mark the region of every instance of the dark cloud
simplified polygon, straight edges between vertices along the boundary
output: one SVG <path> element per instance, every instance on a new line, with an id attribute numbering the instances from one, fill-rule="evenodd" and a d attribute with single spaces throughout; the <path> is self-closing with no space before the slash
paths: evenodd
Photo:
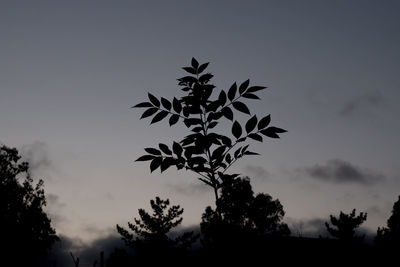
<path id="1" fill-rule="evenodd" d="M 104 258 L 107 259 L 109 255 L 113 252 L 115 248 L 121 248 L 125 247 L 123 242 L 118 235 L 109 235 L 98 239 L 88 244 L 77 238 L 72 238 L 65 236 L 60 237 L 61 240 L 54 245 L 49 256 L 47 258 L 47 264 L 56 261 L 58 267 L 68 267 L 73 266 L 73 262 L 70 253 L 72 252 L 75 257 L 79 257 L 80 261 L 80 266 L 93 266 L 94 261 L 97 260 L 99 263 L 100 256 L 100 252 L 103 251 L 104 253 Z"/>
<path id="2" fill-rule="evenodd" d="M 310 237 L 325 237 L 329 236 L 329 234 L 326 229 L 325 223 L 328 219 L 315 218 L 307 220 L 295 219 L 291 218 L 287 218 L 286 220 L 289 227 L 291 231 L 293 236 Z"/>
<path id="3" fill-rule="evenodd" d="M 196 183 L 189 183 L 191 184 L 185 183 L 178 184 L 176 183 L 172 184 L 170 183 L 166 184 L 166 188 L 167 187 L 174 192 L 177 193 L 181 194 L 186 195 L 200 194 L 210 190 L 209 186 L 205 185 L 203 182 L 199 181 Z"/>
<path id="4" fill-rule="evenodd" d="M 46 266 L 50 266 L 50 262 L 57 261 L 57 267 L 69 267 L 74 265 L 70 253 L 72 252 L 74 256 L 80 258 L 80 266 L 92 266 L 95 260 L 99 261 L 101 251 L 103 251 L 105 260 L 106 261 L 110 254 L 117 248 L 122 248 L 126 249 L 128 253 L 134 253 L 132 249 L 127 248 L 115 230 L 113 232 L 108 234 L 89 243 L 84 242 L 78 238 L 72 238 L 65 236 L 60 236 L 61 241 L 56 243 L 53 247 L 50 254 L 46 260 Z M 200 229 L 199 226 L 191 226 L 189 227 L 178 227 L 172 231 L 171 230 L 170 237 L 172 238 L 182 234 L 183 233 L 192 231 L 196 234 L 200 233 Z M 194 249 L 200 246 L 200 242 L 199 240 L 191 247 Z M 98 228 L 91 225 L 86 228 L 91 228 L 98 232 Z"/>
<path id="5" fill-rule="evenodd" d="M 316 238 L 320 237 L 327 238 L 332 238 L 332 237 L 327 230 L 325 224 L 326 222 L 330 223 L 330 219 L 328 216 L 326 219 L 320 218 L 316 218 L 305 220 L 298 219 L 288 218 L 286 220 L 291 231 L 293 236 L 307 237 Z M 376 233 L 362 226 L 356 230 L 356 235 L 365 235 L 364 241 L 368 243 L 372 243 Z"/>
<path id="6" fill-rule="evenodd" d="M 380 92 L 370 92 L 359 96 L 350 100 L 344 104 L 339 112 L 339 114 L 343 116 L 347 116 L 352 115 L 362 110 L 380 107 L 384 104 L 384 99 Z"/>
<path id="7" fill-rule="evenodd" d="M 247 175 L 248 172 L 250 177 L 261 178 L 269 179 L 270 178 L 270 174 L 264 167 L 260 166 L 247 165 L 244 169 Z"/>
<path id="8" fill-rule="evenodd" d="M 342 160 L 338 159 L 334 159 L 328 161 L 322 165 L 317 164 L 313 166 L 298 169 L 298 171 L 318 180 L 323 181 L 339 184 L 350 183 L 360 184 L 365 185 L 372 185 L 385 179 L 384 175 L 378 173 L 371 170 L 361 168 L 352 164 L 352 163 Z"/>
<path id="9" fill-rule="evenodd" d="M 23 159 L 29 163 L 30 171 L 34 176 L 46 176 L 45 179 L 50 179 L 47 174 L 49 171 L 54 172 L 56 169 L 55 165 L 49 154 L 48 146 L 45 142 L 36 141 L 31 144 L 23 145 L 20 150 Z"/>

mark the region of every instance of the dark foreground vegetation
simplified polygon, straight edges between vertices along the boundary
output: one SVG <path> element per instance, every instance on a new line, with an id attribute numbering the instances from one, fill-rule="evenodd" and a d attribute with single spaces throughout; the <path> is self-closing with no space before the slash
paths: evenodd
<path id="1" fill-rule="evenodd" d="M 270 125 L 271 119 L 269 114 L 259 119 L 253 114 L 243 100 L 259 100 L 257 93 L 266 88 L 261 86 L 250 86 L 249 79 L 239 85 L 235 83 L 226 91 L 215 92 L 215 86 L 209 83 L 213 75 L 204 72 L 209 63 L 200 64 L 193 58 L 190 66 L 183 69 L 190 74 L 177 80 L 185 96 L 169 100 L 148 94 L 149 101 L 138 104 L 136 108 L 145 108 L 141 118 L 153 117 L 150 123 L 157 123 L 168 117 L 170 127 L 181 121 L 190 133 L 181 140 L 172 142 L 171 146 L 161 143 L 156 147 L 144 148 L 147 154 L 140 157 L 136 161 L 150 161 L 150 171 L 158 169 L 162 172 L 173 166 L 180 170 L 188 170 L 196 174 L 199 180 L 213 190 L 215 197 L 215 207 L 206 207 L 201 219 L 200 233 L 186 232 L 172 236 L 171 231 L 182 223 L 183 208 L 158 197 L 150 201 L 152 212 L 139 209 L 139 217 L 128 223 L 128 227 L 117 225 L 116 229 L 125 244 L 126 248 L 117 248 L 105 259 L 94 261 L 92 266 L 109 267 L 160 265 L 158 266 L 225 266 L 242 264 L 246 266 L 273 266 L 279 264 L 304 264 L 317 266 L 336 265 L 352 265 L 357 266 L 374 263 L 383 267 L 396 258 L 400 245 L 400 199 L 395 203 L 386 227 L 378 228 L 374 245 L 364 243 L 364 236 L 357 234 L 357 228 L 368 218 L 365 212 L 357 213 L 355 209 L 349 214 L 341 212 L 338 217 L 331 216 L 325 225 L 332 238 L 317 238 L 293 237 L 289 228 L 284 222 L 285 213 L 280 201 L 265 193 L 254 194 L 249 178 L 227 172 L 230 167 L 243 157 L 259 154 L 249 150 L 248 140 L 263 142 L 265 138 L 278 138 L 287 131 Z M 59 240 L 49 218 L 43 209 L 46 203 L 42 180 L 35 184 L 30 176 L 28 162 L 22 162 L 17 150 L 2 145 L 0 149 L 0 266 L 83 266 L 78 256 L 72 254 L 69 264 L 45 259 L 46 255 Z M 242 125 L 235 118 L 237 112 L 249 117 Z M 230 125 L 219 128 L 220 123 Z"/>

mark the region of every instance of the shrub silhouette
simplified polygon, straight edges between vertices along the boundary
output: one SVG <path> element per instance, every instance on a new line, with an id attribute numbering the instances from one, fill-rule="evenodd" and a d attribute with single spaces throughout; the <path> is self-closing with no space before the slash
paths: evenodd
<path id="1" fill-rule="evenodd" d="M 160 167 L 161 172 L 172 166 L 176 166 L 178 170 L 185 168 L 201 176 L 199 180 L 213 188 L 216 202 L 219 196 L 219 191 L 226 182 L 227 184 L 239 174 L 226 174 L 227 170 L 239 159 L 247 155 L 259 155 L 248 149 L 249 145 L 243 144 L 246 140 L 251 139 L 261 142 L 263 141 L 263 135 L 270 138 L 279 138 L 279 134 L 287 131 L 270 125 L 270 114 L 259 120 L 256 115 L 252 116 L 248 107 L 242 101 L 246 99 L 259 99 L 257 93 L 267 87 L 259 86 L 249 86 L 249 79 L 239 85 L 235 83 L 226 91 L 222 90 L 217 93 L 217 99 L 211 99 L 216 87 L 210 83 L 213 75 L 205 72 L 209 63 L 199 64 L 197 60 L 192 57 L 191 66 L 182 68 L 190 74 L 177 80 L 185 95 L 179 98 L 174 97 L 171 101 L 163 97 L 159 99 L 152 94 L 148 94 L 149 101 L 140 103 L 133 107 L 146 109 L 140 118 L 152 117 L 151 124 L 156 123 L 168 117 L 170 127 L 181 120 L 191 133 L 178 142 L 173 142 L 172 147 L 162 143 L 156 148 L 145 148 L 147 155 L 139 157 L 136 161 L 151 161 L 149 170 L 153 171 Z M 221 123 L 222 118 L 226 118 L 230 124 L 231 133 L 232 137 L 216 132 L 217 126 Z M 240 123 L 233 118 L 236 111 L 251 116 L 242 127 Z"/>
<path id="2" fill-rule="evenodd" d="M 35 186 L 29 172 L 29 163 L 21 161 L 21 157 L 16 148 L 9 148 L 4 145 L 0 147 L 0 227 L 2 262 L 12 262 L 13 266 L 33 265 L 38 256 L 45 255 L 52 245 L 58 238 L 55 231 L 51 226 L 51 221 L 43 209 L 46 204 L 45 194 L 43 188 L 44 181 L 40 179 Z"/>
<path id="3" fill-rule="evenodd" d="M 362 241 L 366 235 L 358 236 L 356 235 L 355 231 L 367 218 L 367 213 L 362 212 L 356 217 L 356 211 L 354 208 L 351 213 L 347 214 L 340 212 L 339 218 L 330 215 L 330 221 L 332 225 L 331 227 L 326 221 L 325 225 L 329 233 L 334 237 L 341 240 L 350 242 L 351 241 Z"/>
<path id="4" fill-rule="evenodd" d="M 163 200 L 156 196 L 155 200 L 151 200 L 150 203 L 154 214 L 150 214 L 143 209 L 139 209 L 139 219 L 134 218 L 134 223 L 128 222 L 128 225 L 133 234 L 119 225 L 116 226 L 117 230 L 125 244 L 130 247 L 135 249 L 135 251 L 142 255 L 150 253 L 160 254 L 171 253 L 171 250 L 176 249 L 185 249 L 191 246 L 192 244 L 198 237 L 193 234 L 193 232 L 187 232 L 173 239 L 167 236 L 171 229 L 177 227 L 182 221 L 183 208 L 177 205 L 170 206 L 169 199 Z"/>
<path id="5" fill-rule="evenodd" d="M 377 233 L 376 240 L 375 240 L 378 245 L 389 246 L 393 248 L 397 247 L 398 248 L 400 244 L 400 195 L 396 203 L 394 203 L 392 211 L 392 215 L 390 217 L 387 222 L 387 227 L 378 228 Z"/>
<path id="6" fill-rule="evenodd" d="M 221 246 L 252 242 L 258 237 L 266 235 L 271 235 L 286 236 L 290 234 L 290 230 L 286 224 L 282 222 L 285 213 L 281 204 L 278 199 L 274 200 L 268 194 L 260 193 L 255 196 L 248 178 L 237 178 L 231 184 L 227 185 L 222 188 L 221 195 L 217 203 L 218 211 L 211 208 L 207 207 L 202 217 L 201 228 L 203 245 L 210 247 Z"/>

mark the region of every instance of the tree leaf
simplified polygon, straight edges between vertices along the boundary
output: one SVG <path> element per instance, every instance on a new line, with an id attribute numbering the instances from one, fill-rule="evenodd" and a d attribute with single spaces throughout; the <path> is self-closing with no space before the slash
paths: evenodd
<path id="1" fill-rule="evenodd" d="M 175 164 L 175 162 L 173 158 L 171 157 L 167 157 L 165 158 L 164 158 L 162 162 L 160 167 L 161 173 L 166 170 L 171 166 Z"/>
<path id="2" fill-rule="evenodd" d="M 224 106 L 227 100 L 227 97 L 225 91 L 222 90 L 219 95 L 219 96 L 218 100 L 221 107 Z"/>
<path id="3" fill-rule="evenodd" d="M 271 138 L 280 138 L 278 134 L 274 131 L 269 128 L 259 131 L 264 135 Z"/>
<path id="4" fill-rule="evenodd" d="M 253 86 L 248 88 L 247 93 L 251 93 L 259 91 L 264 89 L 268 87 L 258 86 Z"/>
<path id="5" fill-rule="evenodd" d="M 194 125 L 200 125 L 202 123 L 201 120 L 202 119 L 192 118 L 186 118 L 188 119 L 184 119 L 184 124 L 188 127 L 190 127 Z"/>
<path id="6" fill-rule="evenodd" d="M 223 116 L 232 121 L 233 119 L 233 113 L 230 107 L 224 107 L 221 111 Z"/>
<path id="7" fill-rule="evenodd" d="M 210 73 L 206 73 L 199 77 L 199 82 L 202 83 L 206 83 L 214 76 Z M 210 95 L 212 92 L 211 90 Z"/>
<path id="8" fill-rule="evenodd" d="M 237 102 L 233 102 L 233 107 L 237 110 L 239 111 L 250 115 L 250 112 L 247 106 L 243 103 L 239 101 L 235 101 Z"/>
<path id="9" fill-rule="evenodd" d="M 212 122 L 208 125 L 208 129 L 211 129 L 215 127 L 218 123 L 219 122 L 214 121 Z"/>
<path id="10" fill-rule="evenodd" d="M 247 122 L 245 126 L 246 132 L 249 133 L 253 130 L 254 130 L 257 124 L 258 120 L 255 114 L 254 116 L 250 118 Z"/>
<path id="11" fill-rule="evenodd" d="M 173 107 L 174 111 L 178 113 L 179 114 L 182 110 L 182 106 L 179 100 L 174 97 L 173 102 Z"/>
<path id="12" fill-rule="evenodd" d="M 200 126 L 196 127 L 194 127 L 191 131 L 198 133 L 198 132 L 202 131 L 203 128 Z"/>
<path id="13" fill-rule="evenodd" d="M 243 94 L 242 97 L 250 99 L 259 99 L 257 100 L 261 99 L 256 95 L 251 93 L 247 93 L 247 92 Z"/>
<path id="14" fill-rule="evenodd" d="M 258 130 L 260 130 L 266 128 L 269 124 L 271 120 L 271 119 L 270 115 L 268 115 L 266 116 L 259 121 L 258 126 Z"/>
<path id="15" fill-rule="evenodd" d="M 160 167 L 160 166 L 162 162 L 162 157 L 156 157 L 156 158 L 152 160 L 150 164 L 150 168 L 151 172 L 152 172 L 159 167 Z"/>
<path id="16" fill-rule="evenodd" d="M 159 146 L 160 150 L 166 154 L 168 155 L 172 155 L 172 151 L 170 150 L 168 146 L 162 143 L 160 143 Z"/>
<path id="17" fill-rule="evenodd" d="M 166 111 L 160 111 L 159 113 L 155 115 L 150 124 L 152 124 L 160 121 L 166 117 L 169 113 Z"/>
<path id="18" fill-rule="evenodd" d="M 191 64 L 193 68 L 198 69 L 199 65 L 198 61 L 193 57 L 192 56 Z"/>
<path id="19" fill-rule="evenodd" d="M 210 63 L 205 63 L 201 65 L 200 65 L 198 69 L 198 74 L 202 73 L 207 67 L 209 64 Z"/>
<path id="20" fill-rule="evenodd" d="M 232 143 L 231 139 L 225 136 L 221 135 L 218 137 L 220 139 L 222 143 L 228 147 L 231 147 Z"/>
<path id="21" fill-rule="evenodd" d="M 235 142 L 242 142 L 246 140 L 246 136 L 244 137 L 242 137 L 236 140 L 238 141 Z"/>
<path id="22" fill-rule="evenodd" d="M 229 165 L 232 161 L 232 159 L 230 154 L 228 153 L 227 155 L 226 153 L 225 160 Z"/>
<path id="23" fill-rule="evenodd" d="M 145 148 L 144 150 L 150 154 L 155 155 L 161 155 L 161 153 L 158 149 L 152 148 Z"/>
<path id="24" fill-rule="evenodd" d="M 263 140 L 262 136 L 256 133 L 251 133 L 253 134 L 249 134 L 248 137 L 257 141 L 262 142 Z"/>
<path id="25" fill-rule="evenodd" d="M 288 131 L 277 127 L 272 126 L 268 128 L 270 131 L 274 131 L 276 133 L 284 133 Z"/>
<path id="26" fill-rule="evenodd" d="M 240 85 L 239 89 L 239 93 L 241 94 L 245 93 L 244 92 L 247 88 L 249 84 L 249 79 L 247 80 Z"/>
<path id="27" fill-rule="evenodd" d="M 174 115 L 171 116 L 169 120 L 169 125 L 171 126 L 177 123 L 179 119 L 179 116 L 174 114 Z"/>
<path id="28" fill-rule="evenodd" d="M 189 162 L 190 161 L 189 165 L 190 164 L 203 164 L 207 162 L 207 160 L 200 156 L 195 157 L 190 158 Z"/>
<path id="29" fill-rule="evenodd" d="M 240 151 L 242 147 L 238 148 L 234 153 L 234 157 L 236 160 L 239 156 Z"/>
<path id="30" fill-rule="evenodd" d="M 168 111 L 171 110 L 171 106 L 172 106 L 170 101 L 169 101 L 163 97 L 161 97 L 161 102 L 164 108 L 168 110 Z"/>
<path id="31" fill-rule="evenodd" d="M 226 146 L 222 145 L 224 146 L 221 146 L 215 149 L 212 153 L 212 154 L 211 158 L 216 159 L 218 159 L 223 154 L 226 149 Z"/>
<path id="32" fill-rule="evenodd" d="M 245 155 L 259 155 L 261 154 L 254 152 L 250 151 L 246 151 L 242 154 Z"/>
<path id="33" fill-rule="evenodd" d="M 242 128 L 240 124 L 236 121 L 233 124 L 232 128 L 232 132 L 233 136 L 237 139 L 241 136 L 242 132 Z"/>
<path id="34" fill-rule="evenodd" d="M 148 93 L 148 97 L 150 101 L 154 106 L 159 107 L 160 107 L 160 102 L 155 96 L 150 93 Z"/>
<path id="35" fill-rule="evenodd" d="M 233 100 L 235 97 L 237 89 L 237 86 L 236 81 L 230 88 L 228 92 L 228 98 L 230 101 L 234 101 Z"/>
<path id="36" fill-rule="evenodd" d="M 154 114 L 158 111 L 158 108 L 150 108 L 148 109 L 144 112 L 140 118 L 141 119 L 148 117 Z"/>
<path id="37" fill-rule="evenodd" d="M 136 161 L 147 161 L 152 160 L 156 157 L 152 155 L 144 155 L 135 160 Z"/>
<path id="38" fill-rule="evenodd" d="M 133 108 L 138 108 L 149 107 L 153 107 L 153 105 L 149 102 L 143 102 L 141 103 L 140 103 L 132 107 Z"/>
<path id="39" fill-rule="evenodd" d="M 196 69 L 191 67 L 183 67 L 182 70 L 183 68 L 186 72 L 196 75 L 197 73 Z"/>
<path id="40" fill-rule="evenodd" d="M 181 157 L 183 151 L 183 147 L 182 149 L 181 145 L 174 141 L 173 144 L 173 148 L 172 146 L 173 150 L 174 154 L 175 154 L 179 157 Z"/>

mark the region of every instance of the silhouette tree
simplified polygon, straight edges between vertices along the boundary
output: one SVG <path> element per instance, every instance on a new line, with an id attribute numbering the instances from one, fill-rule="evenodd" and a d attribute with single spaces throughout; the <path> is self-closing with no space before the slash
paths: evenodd
<path id="1" fill-rule="evenodd" d="M 182 221 L 183 208 L 177 205 L 169 207 L 170 203 L 169 200 L 163 200 L 158 197 L 155 198 L 157 199 L 149 201 L 154 214 L 150 214 L 143 209 L 139 209 L 139 213 L 140 219 L 134 219 L 134 223 L 127 222 L 130 230 L 132 230 L 134 234 L 130 233 L 129 231 L 118 225 L 116 226 L 119 234 L 126 245 L 135 249 L 140 253 L 145 254 L 148 252 L 155 253 L 163 253 L 172 249 L 185 249 L 191 246 L 192 244 L 198 237 L 193 234 L 193 232 L 187 232 L 173 239 L 167 236 L 171 229 L 177 227 Z"/>
<path id="2" fill-rule="evenodd" d="M 4 145 L 0 147 L 0 228 L 2 261 L 8 261 L 12 262 L 12 266 L 23 266 L 28 263 L 31 267 L 38 256 L 45 255 L 52 245 L 58 238 L 55 231 L 51 226 L 51 221 L 43 209 L 46 204 L 46 200 L 43 188 L 44 180 L 39 180 L 37 184 L 33 186 L 33 180 L 29 174 L 29 163 L 21 161 L 21 157 L 16 148 L 9 148 Z"/>
<path id="3" fill-rule="evenodd" d="M 273 200 L 271 196 L 267 194 L 261 193 L 255 196 L 248 178 L 237 178 L 231 183 L 224 186 L 221 191 L 221 195 L 217 203 L 218 211 L 211 208 L 207 207 L 202 217 L 201 230 L 203 237 L 202 241 L 205 246 L 211 246 L 229 243 L 234 244 L 242 243 L 244 239 L 252 239 L 258 236 L 269 235 L 273 235 L 286 236 L 290 234 L 290 230 L 286 224 L 282 222 L 285 213 L 281 204 L 278 199 Z"/>
<path id="4" fill-rule="evenodd" d="M 394 248 L 396 247 L 398 248 L 400 244 L 400 195 L 396 203 L 394 203 L 392 211 L 392 215 L 390 217 L 387 222 L 387 227 L 378 228 L 377 233 L 376 239 L 375 240 L 378 245 L 390 246 Z"/>
<path id="5" fill-rule="evenodd" d="M 247 149 L 250 146 L 243 143 L 251 139 L 261 142 L 263 141 L 263 135 L 270 138 L 279 138 L 279 134 L 287 131 L 270 125 L 270 114 L 259 120 L 256 115 L 252 116 L 249 108 L 242 101 L 246 99 L 259 99 L 257 93 L 267 87 L 259 86 L 249 86 L 249 79 L 237 86 L 236 82 L 226 91 L 215 92 L 215 86 L 209 82 L 214 75 L 205 72 L 209 63 L 199 64 L 197 60 L 192 57 L 191 66 L 182 68 L 190 74 L 177 80 L 185 95 L 179 98 L 174 97 L 171 101 L 163 97 L 158 98 L 148 92 L 149 101 L 140 103 L 133 107 L 146 109 L 140 118 L 153 117 L 150 124 L 156 123 L 168 117 L 170 127 L 181 120 L 191 133 L 178 142 L 174 141 L 171 147 L 161 142 L 157 148 L 145 148 L 147 155 L 139 157 L 136 161 L 151 161 L 150 166 L 151 172 L 160 167 L 161 173 L 172 166 L 176 166 L 178 170 L 185 168 L 201 176 L 199 180 L 213 188 L 216 201 L 219 197 L 219 191 L 224 184 L 239 176 L 236 174 L 226 174 L 227 170 L 239 159 L 248 155 L 259 155 Z M 224 126 L 222 130 L 230 127 L 232 137 L 217 132 L 218 126 L 222 122 L 222 118 L 226 118 L 230 123 L 229 127 Z M 236 111 L 251 116 L 243 126 L 235 119 Z M 217 97 L 214 99 L 210 98 L 216 93 Z"/>
<path id="6" fill-rule="evenodd" d="M 355 231 L 367 218 L 367 213 L 362 212 L 356 217 L 356 211 L 354 208 L 351 213 L 347 214 L 340 212 L 339 218 L 330 215 L 330 219 L 332 226 L 329 225 L 327 221 L 325 224 L 327 230 L 332 236 L 344 241 L 360 241 L 364 239 L 365 235 L 359 236 L 356 235 Z"/>

